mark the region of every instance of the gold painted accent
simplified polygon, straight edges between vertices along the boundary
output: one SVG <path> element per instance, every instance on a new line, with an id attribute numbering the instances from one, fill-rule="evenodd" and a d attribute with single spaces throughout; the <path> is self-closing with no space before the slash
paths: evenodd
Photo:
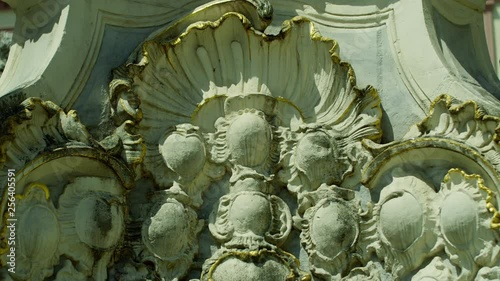
<path id="1" fill-rule="evenodd" d="M 289 269 L 290 273 L 285 280 L 289 280 L 290 276 L 295 277 L 294 269 L 291 267 L 289 262 L 284 258 L 279 255 L 284 254 L 287 256 L 293 257 L 293 261 L 297 264 L 297 271 L 300 264 L 297 258 L 291 254 L 282 250 L 278 250 L 278 252 L 273 250 L 263 249 L 258 250 L 250 251 L 236 251 L 225 253 L 218 258 L 211 266 L 208 272 L 208 278 L 207 276 L 208 281 L 214 281 L 212 276 L 216 268 L 229 257 L 235 257 L 243 261 L 247 259 L 261 256 L 265 254 L 276 257 Z"/>
<path id="2" fill-rule="evenodd" d="M 250 21 L 243 15 L 235 12 L 229 12 L 222 15 L 218 20 L 214 21 L 205 21 L 192 24 L 182 33 L 170 42 L 168 43 L 159 43 L 156 38 L 154 38 L 144 43 L 142 48 L 142 52 L 145 58 L 149 61 L 149 55 L 147 51 L 146 45 L 153 44 L 160 44 L 166 46 L 174 47 L 182 43 L 183 39 L 194 29 L 199 30 L 203 30 L 209 28 L 213 29 L 217 28 L 227 19 L 233 16 L 235 16 L 240 19 L 245 28 L 248 30 L 252 29 L 252 25 Z M 155 36 L 155 37 L 160 37 L 170 31 L 170 28 Z"/>
<path id="3" fill-rule="evenodd" d="M 143 115 L 139 113 L 140 110 L 135 109 L 131 107 L 129 103 L 125 103 L 125 100 L 123 99 L 119 99 L 119 103 L 125 111 L 128 114 L 133 117 L 135 117 L 136 120 L 140 120 L 142 116 L 138 116 L 141 115 Z"/>
<path id="4" fill-rule="evenodd" d="M 297 111 L 300 115 L 302 120 L 305 121 L 305 117 L 302 111 L 296 104 L 289 100 L 281 96 L 277 96 L 279 97 L 276 97 L 276 100 L 290 105 L 291 106 L 295 109 L 297 110 Z"/>
<path id="5" fill-rule="evenodd" d="M 1 229 L 0 240 L 5 243 L 5 247 L 0 247 L 0 255 L 2 255 L 8 252 L 10 248 L 8 244 L 7 227 L 8 226 L 7 221 L 8 217 L 8 213 L 6 210 L 3 215 L 4 222 L 4 226 L 2 230 Z"/>
<path id="6" fill-rule="evenodd" d="M 292 254 L 288 252 L 281 250 L 278 251 L 280 252 L 278 253 L 283 254 L 291 258 L 297 265 L 298 266 L 300 266 L 300 261 Z"/>
<path id="7" fill-rule="evenodd" d="M 311 277 L 312 278 L 310 274 L 308 273 L 300 279 L 302 280 L 300 281 L 311 281 Z"/>
<path id="8" fill-rule="evenodd" d="M 140 164 L 144 162 L 145 157 L 147 153 L 147 146 L 143 143 L 141 143 L 141 152 L 139 158 L 140 159 L 138 159 L 132 163 L 136 164 Z"/>
<path id="9" fill-rule="evenodd" d="M 462 169 L 454 168 L 449 170 L 443 180 L 444 183 L 448 183 L 450 179 L 450 173 L 460 173 L 463 178 L 470 180 L 476 180 L 477 184 L 479 188 L 487 193 L 486 203 L 486 207 L 489 212 L 493 215 L 489 226 L 493 229 L 500 229 L 500 214 L 494 204 L 495 197 L 495 193 L 489 188 L 484 185 L 484 180 L 480 175 L 476 174 L 467 174 Z"/>

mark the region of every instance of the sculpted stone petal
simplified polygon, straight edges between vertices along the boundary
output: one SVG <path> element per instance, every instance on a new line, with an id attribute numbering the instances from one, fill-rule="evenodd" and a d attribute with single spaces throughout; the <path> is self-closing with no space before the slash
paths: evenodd
<path id="1" fill-rule="evenodd" d="M 499 280 L 500 278 L 500 266 L 497 266 L 493 267 L 484 267 L 480 269 L 475 279 L 473 280 L 478 281 L 488 281 Z"/>
<path id="2" fill-rule="evenodd" d="M 56 216 L 53 211 L 43 206 L 36 206 L 36 205 L 28 209 L 26 212 L 21 218 L 19 226 L 20 234 L 19 240 L 20 244 L 20 251 L 23 256 L 35 260 L 47 257 L 51 257 L 56 254 L 60 234 L 59 231 L 59 224 Z M 37 235 L 32 235 L 33 233 L 37 233 Z"/>
<path id="3" fill-rule="evenodd" d="M 442 181 L 441 186 L 437 200 L 440 214 L 439 218 L 440 230 L 444 238 L 444 247 L 452 263 L 461 267 L 459 278 L 467 279 L 471 279 L 482 266 L 491 267 L 497 265 L 500 258 L 500 245 L 491 241 L 498 239 L 498 234 L 494 229 L 495 225 L 494 221 L 494 217 L 496 213 L 496 207 L 493 203 L 493 193 L 491 189 L 484 184 L 484 180 L 478 175 L 470 175 L 459 169 L 450 169 Z"/>
<path id="4" fill-rule="evenodd" d="M 270 226 L 272 215 L 269 202 L 267 198 L 258 195 L 242 194 L 234 199 L 229 215 L 228 220 L 233 225 L 235 233 L 244 234 L 251 231 L 253 234 L 263 236 Z"/>
<path id="5" fill-rule="evenodd" d="M 296 164 L 307 176 L 310 180 L 313 188 L 324 182 L 329 182 L 332 178 L 338 180 L 335 176 L 336 173 L 335 166 L 336 157 L 338 153 L 337 148 L 331 141 L 331 137 L 325 133 L 320 131 L 316 132 L 308 133 L 298 142 L 295 153 L 296 159 Z"/>
<path id="6" fill-rule="evenodd" d="M 383 203 L 380 212 L 380 229 L 383 235 L 394 248 L 398 250 L 403 251 L 409 247 L 415 240 L 421 236 L 423 229 L 423 212 L 419 202 L 410 193 L 404 192 L 404 193 Z"/>
<path id="7" fill-rule="evenodd" d="M 225 247 L 247 247 L 253 250 L 263 247 L 275 247 L 271 244 L 279 245 L 286 239 L 291 229 L 291 216 L 287 205 L 278 197 L 254 191 L 241 191 L 234 194 L 227 195 L 220 199 L 218 207 L 211 217 L 210 231 L 218 239 L 225 242 Z"/>
<path id="8" fill-rule="evenodd" d="M 16 279 L 23 280 L 42 280 L 53 274 L 53 266 L 57 264 L 59 260 L 59 254 L 58 247 L 61 240 L 60 227 L 56 211 L 49 199 L 50 196 L 48 187 L 40 183 L 33 183 L 28 186 L 21 200 L 17 201 L 18 205 L 9 211 L 15 210 L 18 216 L 15 222 L 10 221 L 8 225 L 15 226 L 17 237 L 10 234 L 7 241 L 10 249 L 16 249 L 15 254 L 16 262 L 18 269 L 15 273 Z M 2 261 L 12 261 L 12 257 L 7 259 Z M 12 256 L 11 251 L 7 252 Z"/>
<path id="9" fill-rule="evenodd" d="M 204 146 L 200 139 L 196 135 L 189 136 L 185 136 L 175 133 L 173 133 L 165 139 L 164 143 L 160 145 L 161 153 L 168 167 L 181 176 L 186 180 L 192 180 L 199 172 L 202 169 L 205 162 L 205 151 Z"/>
<path id="10" fill-rule="evenodd" d="M 153 193 L 151 197 L 153 201 L 149 206 L 149 210 L 145 219 L 141 219 L 142 224 L 133 232 L 142 237 L 141 243 L 135 248 L 136 257 L 134 258 L 141 262 L 136 264 L 130 263 L 128 268 L 118 268 L 124 277 L 130 275 L 130 278 L 143 278 L 155 276 L 164 280 L 177 280 L 185 276 L 189 269 L 194 257 L 197 253 L 199 248 L 197 242 L 198 235 L 203 226 L 203 221 L 199 220 L 198 216 L 192 206 L 188 205 L 190 201 L 187 194 L 172 189 L 165 191 L 164 190 Z M 152 271 L 145 269 L 154 264 Z"/>

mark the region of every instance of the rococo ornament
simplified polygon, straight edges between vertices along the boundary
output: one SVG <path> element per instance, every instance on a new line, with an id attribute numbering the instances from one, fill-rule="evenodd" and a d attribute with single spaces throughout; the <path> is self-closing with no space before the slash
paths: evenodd
<path id="1" fill-rule="evenodd" d="M 200 281 L 245 280 L 284 281 L 345 280 L 493 280 L 499 273 L 500 250 L 499 241 L 499 117 L 485 115 L 474 102 L 459 103 L 448 96 L 440 96 L 432 105 L 429 116 L 411 128 L 403 139 L 382 144 L 382 104 L 374 87 L 357 88 L 352 66 L 340 60 L 338 43 L 321 35 L 307 18 L 297 17 L 285 22 L 279 33 L 265 33 L 273 10 L 267 1 L 242 1 L 212 2 L 168 27 L 154 32 L 130 57 L 127 63 L 115 69 L 109 88 L 109 129 L 107 135 L 96 138 L 78 119 L 75 111 L 65 112 L 54 103 L 31 98 L 21 104 L 22 110 L 1 124 L 9 133 L 0 139 L 0 168 L 12 164 L 23 172 L 20 176 L 19 218 L 34 225 L 41 235 L 32 240 L 29 235 L 19 235 L 20 264 L 31 270 L 11 274 L 1 271 L 6 280 L 159 280 L 196 280 Z M 1 248 L 7 252 L 8 234 L 4 219 Z M 61 177 L 49 179 L 46 175 L 54 167 L 60 169 Z M 32 262 L 43 255 L 47 257 L 40 263 Z M 7 182 L 2 173 L 0 183 Z"/>

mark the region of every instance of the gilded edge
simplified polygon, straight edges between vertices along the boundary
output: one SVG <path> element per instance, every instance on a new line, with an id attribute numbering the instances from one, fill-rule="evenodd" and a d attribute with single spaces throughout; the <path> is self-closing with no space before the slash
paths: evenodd
<path id="1" fill-rule="evenodd" d="M 500 229 L 500 214 L 498 210 L 494 205 L 495 197 L 495 192 L 486 186 L 485 186 L 483 178 L 477 174 L 468 174 L 460 169 L 456 168 L 451 168 L 448 172 L 442 181 L 445 183 L 449 182 L 450 178 L 450 173 L 460 173 L 464 179 L 475 180 L 477 183 L 478 188 L 486 192 L 487 193 L 486 204 L 486 208 L 492 215 L 492 219 L 489 226 L 493 229 Z"/>

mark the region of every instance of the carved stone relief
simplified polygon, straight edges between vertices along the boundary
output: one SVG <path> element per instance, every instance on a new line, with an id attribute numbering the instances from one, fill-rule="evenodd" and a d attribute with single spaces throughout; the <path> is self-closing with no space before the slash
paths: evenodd
<path id="1" fill-rule="evenodd" d="M 4 72 L 6 62 L 7 60 L 12 39 L 12 33 L 8 32 L 0 31 L 0 75 L 1 77 L 3 70 Z"/>
<path id="2" fill-rule="evenodd" d="M 246 12 L 229 12 L 234 2 L 195 11 L 193 16 L 152 34 L 131 57 L 129 63 L 115 69 L 109 88 L 110 119 L 115 126 L 107 136 L 97 140 L 79 120 L 75 111 L 65 112 L 52 102 L 29 98 L 2 126 L 8 134 L 0 139 L 2 167 L 19 169 L 17 218 L 23 234 L 16 237 L 19 271 L 12 273 L 2 270 L 5 280 L 194 280 L 203 281 L 236 280 L 496 280 L 500 271 L 500 215 L 498 211 L 500 177 L 499 118 L 484 114 L 474 102 L 461 103 L 444 94 L 434 101 L 426 118 L 411 128 L 403 139 L 381 145 L 382 104 L 374 87 L 357 88 L 353 68 L 339 58 L 337 42 L 321 36 L 309 19 L 298 17 L 286 21 L 280 33 L 273 35 L 264 32 L 272 10 L 267 2 L 245 2 Z M 8 234 L 4 220 L 1 247 L 7 252 Z M 47 175 L 52 167 L 59 167 L 60 176 L 51 178 Z M 2 266 L 8 262 L 8 256 L 2 254 Z M 8 178 L 1 174 L 3 186 Z"/>

